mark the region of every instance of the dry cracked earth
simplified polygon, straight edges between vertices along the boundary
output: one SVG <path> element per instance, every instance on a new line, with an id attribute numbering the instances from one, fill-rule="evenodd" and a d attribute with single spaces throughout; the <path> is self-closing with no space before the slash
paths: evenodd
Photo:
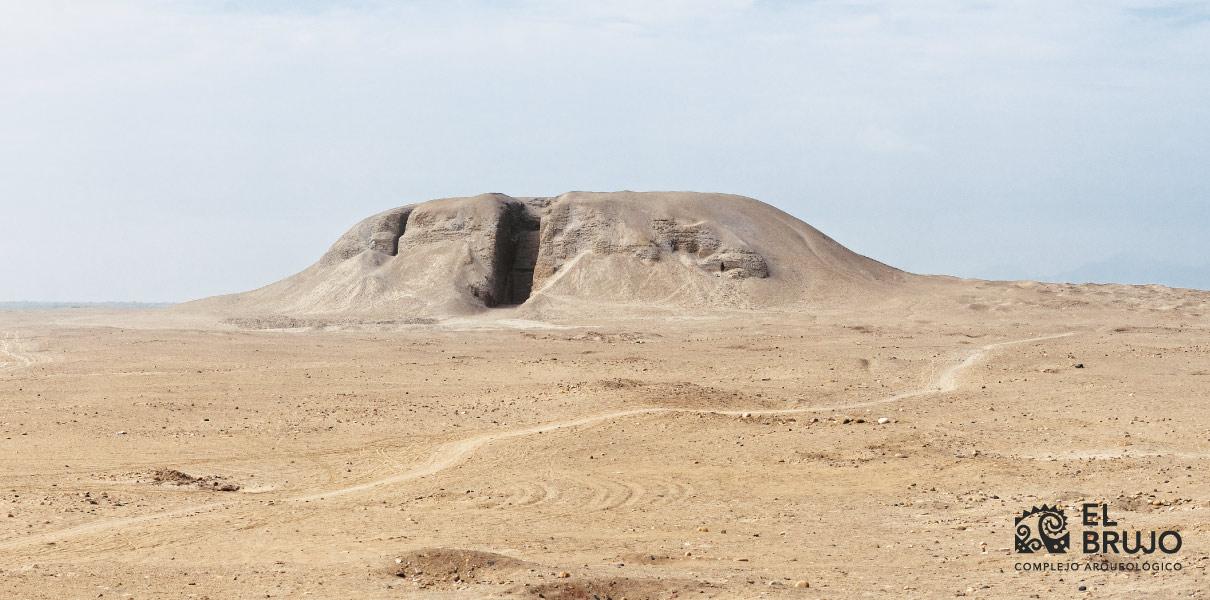
<path id="1" fill-rule="evenodd" d="M 1210 385 L 1210 325 L 1203 319 L 1145 314 L 1073 324 L 1059 317 L 945 319 L 736 314 L 707 319 L 658 319 L 558 325 L 514 322 L 263 330 L 164 324 L 128 326 L 121 311 L 25 311 L 0 314 L 0 598 L 671 598 L 1032 597 L 1206 597 L 1210 528 L 1210 422 L 1204 405 Z M 1055 556 L 1014 554 L 1014 517 L 1030 507 L 1058 503 L 1065 507 L 1074 543 L 1064 562 L 1180 563 L 1181 571 L 1020 572 L 1018 562 L 1055 560 Z M 1178 530 L 1184 544 L 1176 555 L 1118 558 L 1078 552 L 1079 504 L 1105 502 L 1122 530 Z"/>

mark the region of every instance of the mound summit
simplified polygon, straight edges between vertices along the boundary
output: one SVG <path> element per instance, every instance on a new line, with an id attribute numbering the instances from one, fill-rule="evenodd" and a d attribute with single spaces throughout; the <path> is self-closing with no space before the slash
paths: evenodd
<path id="1" fill-rule="evenodd" d="M 363 220 L 338 239 L 319 261 L 297 274 L 257 290 L 193 302 L 193 307 L 235 315 L 328 315 L 390 317 L 442 317 L 473 314 L 510 306 L 523 312 L 564 311 L 588 312 L 626 305 L 694 311 L 700 310 L 787 307 L 849 296 L 855 291 L 873 293 L 913 276 L 850 251 L 811 226 L 765 203 L 737 195 L 679 192 L 571 192 L 555 197 L 514 197 L 497 193 L 433 200 L 391 209 Z"/>

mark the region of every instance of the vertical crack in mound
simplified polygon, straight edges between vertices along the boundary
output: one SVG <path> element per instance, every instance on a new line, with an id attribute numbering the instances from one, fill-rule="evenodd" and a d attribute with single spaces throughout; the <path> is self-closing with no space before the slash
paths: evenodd
<path id="1" fill-rule="evenodd" d="M 529 297 L 532 291 L 534 273 L 540 246 L 540 219 L 534 218 L 524 218 L 521 222 L 521 228 L 514 232 L 514 256 L 510 270 L 507 276 L 505 294 L 505 304 L 523 304 Z"/>
<path id="2" fill-rule="evenodd" d="M 412 211 L 410 207 L 401 210 L 385 213 L 375 225 L 368 244 L 370 249 L 392 256 L 397 255 L 398 251 L 399 241 L 405 232 L 408 219 Z"/>
<path id="3" fill-rule="evenodd" d="M 400 239 L 404 232 L 410 215 L 413 211 L 414 205 L 409 205 L 375 215 L 359 223 L 337 241 L 319 261 L 320 266 L 330 266 L 350 259 L 370 250 L 386 256 L 395 256 L 398 252 Z"/>
<path id="4" fill-rule="evenodd" d="M 540 245 L 540 218 L 531 212 L 525 204 L 511 202 L 498 221 L 493 259 L 493 279 L 490 286 L 491 292 L 484 300 L 489 307 L 523 304 L 529 297 L 533 286 L 534 272 Z"/>

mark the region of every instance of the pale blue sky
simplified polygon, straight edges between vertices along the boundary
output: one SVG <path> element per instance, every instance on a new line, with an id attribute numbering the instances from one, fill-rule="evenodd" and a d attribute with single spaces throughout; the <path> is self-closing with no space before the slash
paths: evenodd
<path id="1" fill-rule="evenodd" d="M 427 198 L 497 191 L 517 195 L 548 195 L 570 190 L 666 189 L 734 192 L 767 201 L 815 225 L 856 251 L 911 271 L 997 278 L 1148 280 L 1210 289 L 1210 5 L 1203 2 L 944 2 L 634 1 L 599 3 L 541 0 L 528 2 L 0 1 L 0 300 L 180 300 L 256 287 L 304 268 L 356 220 L 386 208 Z"/>

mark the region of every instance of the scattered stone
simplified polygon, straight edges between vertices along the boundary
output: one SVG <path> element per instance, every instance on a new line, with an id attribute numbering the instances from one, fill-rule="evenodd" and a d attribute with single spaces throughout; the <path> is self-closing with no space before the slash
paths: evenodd
<path id="1" fill-rule="evenodd" d="M 880 424 L 884 425 L 889 423 L 892 421 L 887 417 L 880 417 L 877 421 L 879 425 Z"/>

